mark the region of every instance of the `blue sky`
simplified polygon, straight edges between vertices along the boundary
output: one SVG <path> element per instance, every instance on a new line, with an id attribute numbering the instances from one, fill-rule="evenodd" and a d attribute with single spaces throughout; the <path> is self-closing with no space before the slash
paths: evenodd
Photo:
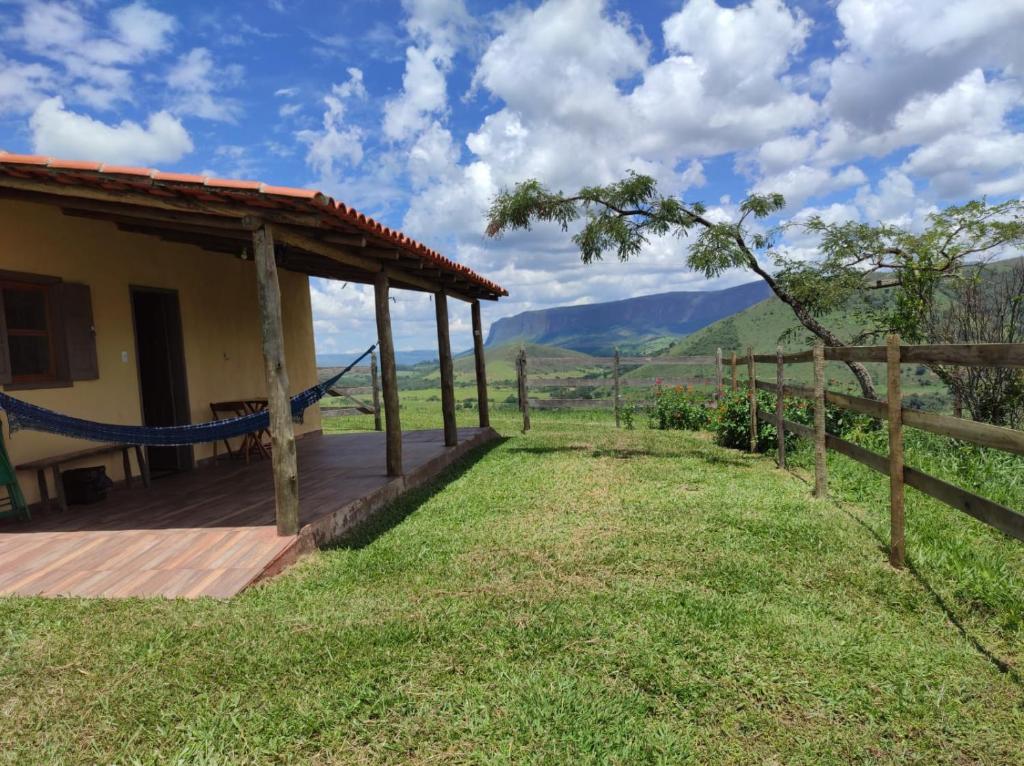
<path id="1" fill-rule="evenodd" d="M 565 234 L 545 228 L 492 241 L 482 238 L 486 205 L 498 188 L 534 176 L 560 188 L 613 180 L 630 168 L 654 174 L 665 189 L 706 203 L 723 219 L 752 190 L 786 193 L 788 219 L 818 213 L 835 220 L 891 221 L 918 228 L 937 207 L 983 194 L 1001 198 L 1024 193 L 1024 136 L 1021 132 L 1024 0 L 985 2 L 962 0 L 754 0 L 742 3 L 710 0 L 552 0 L 511 3 L 468 0 L 354 0 L 332 4 L 294 0 L 253 0 L 243 3 L 0 0 L 0 149 L 152 166 L 321 189 L 475 268 L 511 290 L 510 299 L 485 307 L 486 320 L 532 308 L 621 298 L 673 289 L 706 289 L 710 284 L 684 269 L 686 241 L 655 240 L 635 262 L 581 265 Z M 357 286 L 317 281 L 312 287 L 318 348 L 326 353 L 363 347 L 374 333 L 369 293 Z M 394 309 L 399 347 L 428 348 L 434 344 L 432 308 L 426 296 L 402 293 Z M 453 308 L 454 343 L 468 346 L 468 312 Z M 814 242 L 792 238 L 791 251 L 814 258 Z M 709 286 L 721 287 L 750 279 L 732 272 Z"/>

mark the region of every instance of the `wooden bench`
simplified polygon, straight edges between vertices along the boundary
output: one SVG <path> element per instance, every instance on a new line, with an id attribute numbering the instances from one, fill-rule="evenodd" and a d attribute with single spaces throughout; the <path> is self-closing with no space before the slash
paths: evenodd
<path id="1" fill-rule="evenodd" d="M 61 510 L 66 512 L 67 506 L 61 472 L 61 465 L 85 458 L 119 452 L 122 454 L 126 485 L 131 486 L 133 480 L 129 452 L 134 449 L 144 487 L 150 487 L 150 475 L 143 451 L 141 446 L 124 444 L 102 444 L 97 446 L 73 452 L 48 457 L 16 465 L 16 471 L 36 471 L 39 488 L 41 506 L 48 506 L 50 502 L 45 473 L 49 469 L 52 473 L 58 503 Z"/>

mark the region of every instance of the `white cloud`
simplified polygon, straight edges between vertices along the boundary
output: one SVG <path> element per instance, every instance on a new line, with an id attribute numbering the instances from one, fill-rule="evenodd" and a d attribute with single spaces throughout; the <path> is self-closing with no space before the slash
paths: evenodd
<path id="1" fill-rule="evenodd" d="M 295 135 L 299 141 L 308 145 L 306 163 L 318 173 L 322 182 L 329 184 L 337 182 L 339 168 L 345 164 L 358 165 L 363 159 L 363 128 L 346 123 L 346 102 L 351 98 L 365 99 L 367 95 L 361 70 L 355 67 L 347 69 L 349 78 L 345 83 L 332 85 L 331 93 L 322 99 L 327 108 L 323 113 L 321 130 L 301 130 Z"/>
<path id="2" fill-rule="evenodd" d="M 885 129 L 894 115 L 910 100 L 921 94 L 942 92 L 969 71 L 978 67 L 1019 68 L 1024 59 L 1019 43 L 1019 31 L 1024 23 L 1024 4 L 1019 0 L 979 3 L 972 0 L 949 0 L 940 4 L 927 0 L 902 0 L 896 3 L 885 0 L 840 0 L 835 10 L 844 34 L 844 49 L 831 64 L 831 88 L 826 100 L 834 116 L 859 128 Z"/>
<path id="3" fill-rule="evenodd" d="M 434 117 L 444 114 L 447 107 L 447 90 L 446 75 L 450 70 L 463 33 L 472 22 L 462 0 L 404 0 L 403 5 L 409 15 L 405 25 L 415 44 L 406 48 L 406 61 L 401 93 L 386 103 L 384 109 L 383 132 L 389 139 L 400 142 L 414 139 L 420 132 L 429 128 Z"/>
<path id="4" fill-rule="evenodd" d="M 409 148 L 408 165 L 410 180 L 415 188 L 425 187 L 428 183 L 448 176 L 455 170 L 459 157 L 458 149 L 454 146 L 451 132 L 435 121 L 428 129 L 421 133 L 415 143 Z"/>
<path id="5" fill-rule="evenodd" d="M 0 54 L 0 115 L 11 113 L 15 114 L 28 112 L 35 108 L 38 103 L 43 100 L 54 85 L 54 74 L 48 67 L 37 63 L 26 64 L 8 60 Z"/>
<path id="6" fill-rule="evenodd" d="M 131 99 L 132 76 L 128 68 L 166 50 L 178 23 L 173 17 L 139 2 L 114 8 L 107 14 L 105 28 L 96 28 L 76 6 L 64 3 L 30 0 L 23 6 L 21 24 L 10 30 L 9 37 L 21 43 L 29 53 L 62 66 L 69 93 L 94 108 L 109 109 L 119 101 Z"/>
<path id="7" fill-rule="evenodd" d="M 192 141 L 180 121 L 168 113 L 162 111 L 150 115 L 145 126 L 126 120 L 116 125 L 107 124 L 87 116 L 67 110 L 61 97 L 53 97 L 39 104 L 29 120 L 33 149 L 36 153 L 53 155 L 65 158 L 95 160 L 126 165 L 144 165 L 175 162 L 193 149 Z"/>
<path id="8" fill-rule="evenodd" d="M 179 114 L 196 116 L 204 119 L 227 122 L 235 122 L 241 111 L 240 105 L 233 99 L 224 96 L 221 92 L 225 87 L 237 83 L 241 78 L 241 68 L 236 65 L 225 67 L 216 65 L 210 52 L 204 48 L 195 48 L 182 55 L 168 73 L 166 82 L 170 89 L 175 92 L 174 111 Z"/>
<path id="9" fill-rule="evenodd" d="M 757 193 L 777 192 L 784 194 L 788 206 L 797 207 L 810 198 L 832 193 L 847 188 L 867 183 L 867 177 L 858 167 L 851 165 L 834 172 L 824 168 L 811 166 L 804 164 L 789 169 L 780 173 L 762 178 L 752 189 Z"/>
<path id="10" fill-rule="evenodd" d="M 913 179 L 898 170 L 890 170 L 875 185 L 875 192 L 868 185 L 858 189 L 855 198 L 856 205 L 862 212 L 863 219 L 872 224 L 885 223 L 910 228 L 920 228 L 929 213 L 935 210 L 935 206 L 928 203 L 918 194 Z"/>

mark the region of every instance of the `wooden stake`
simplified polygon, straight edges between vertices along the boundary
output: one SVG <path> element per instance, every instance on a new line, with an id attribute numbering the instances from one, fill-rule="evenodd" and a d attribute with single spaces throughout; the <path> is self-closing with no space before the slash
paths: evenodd
<path id="1" fill-rule="evenodd" d="M 960 382 L 960 378 L 961 372 L 959 368 L 955 368 L 953 372 L 954 379 L 957 381 L 953 391 L 953 416 L 959 418 L 963 418 L 963 409 Z"/>
<path id="2" fill-rule="evenodd" d="M 891 533 L 890 538 L 890 564 L 896 568 L 903 568 L 905 559 L 904 506 L 904 449 L 902 425 L 901 362 L 900 337 L 894 334 L 887 337 L 887 395 L 889 442 L 890 506 Z"/>
<path id="3" fill-rule="evenodd" d="M 824 345 L 820 342 L 816 342 L 813 351 L 814 375 L 814 407 L 815 479 L 814 496 L 820 498 L 826 497 L 828 492 L 826 438 L 825 370 L 825 364 Z"/>
<path id="4" fill-rule="evenodd" d="M 370 354 L 371 379 L 374 413 L 374 429 L 379 432 L 383 430 L 381 411 L 380 386 L 378 372 L 378 364 L 376 350 Z"/>
<path id="5" fill-rule="evenodd" d="M 262 350 L 264 356 L 271 441 L 272 445 L 271 456 L 274 479 L 277 533 L 283 536 L 297 535 L 299 531 L 299 508 L 296 449 L 289 395 L 289 383 L 285 357 L 284 340 L 281 311 L 281 299 L 275 255 L 273 234 L 269 225 L 263 225 L 253 231 L 253 241 L 261 325 Z"/>
<path id="6" fill-rule="evenodd" d="M 484 342 L 482 327 L 480 302 L 476 300 L 471 303 L 471 310 L 474 345 L 475 367 L 478 401 L 479 427 L 485 428 L 490 426 Z"/>
<path id="7" fill-rule="evenodd" d="M 614 391 L 614 404 L 615 424 L 616 428 L 620 428 L 620 353 L 617 347 L 614 352 L 613 363 Z"/>
<path id="8" fill-rule="evenodd" d="M 402 437 L 399 411 L 400 407 L 395 358 L 390 315 L 389 288 L 389 279 L 385 273 L 381 272 L 374 276 L 375 308 L 381 367 L 381 372 L 385 417 L 386 441 L 386 467 L 388 476 L 401 476 L 403 472 L 402 451 Z"/>
<path id="9" fill-rule="evenodd" d="M 779 468 L 784 469 L 786 465 L 785 430 L 783 423 L 784 415 L 784 371 L 783 350 L 781 344 L 777 348 L 777 384 L 776 389 L 777 393 L 776 402 L 777 446 L 777 463 Z"/>
<path id="10" fill-rule="evenodd" d="M 732 352 L 731 361 L 731 390 L 735 393 L 738 389 L 738 379 L 737 374 L 738 370 L 737 365 L 737 356 L 736 352 Z"/>
<path id="11" fill-rule="evenodd" d="M 750 434 L 750 452 L 754 454 L 757 450 L 757 436 L 758 432 L 757 411 L 757 402 L 756 381 L 754 355 L 752 347 L 748 345 L 747 354 L 748 382 L 749 412 L 750 420 L 749 426 Z"/>
<path id="12" fill-rule="evenodd" d="M 716 348 L 716 396 L 718 400 L 722 399 L 724 395 L 723 364 L 723 356 L 721 348 Z"/>
<path id="13" fill-rule="evenodd" d="M 445 446 L 454 447 L 458 442 L 458 437 L 455 408 L 454 373 L 449 333 L 449 324 L 447 298 L 443 291 L 437 291 L 434 295 L 438 342 L 441 386 L 442 412 L 443 416 Z"/>
<path id="14" fill-rule="evenodd" d="M 520 351 L 517 361 L 519 388 L 520 407 L 523 418 L 523 433 L 525 434 L 531 428 L 528 395 L 527 358 L 525 348 Z"/>

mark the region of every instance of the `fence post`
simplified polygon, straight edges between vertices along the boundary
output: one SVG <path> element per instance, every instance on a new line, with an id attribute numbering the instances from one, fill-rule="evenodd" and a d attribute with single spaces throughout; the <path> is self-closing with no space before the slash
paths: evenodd
<path id="1" fill-rule="evenodd" d="M 382 431 L 381 407 L 380 398 L 380 383 L 378 374 L 377 359 L 376 351 L 372 351 L 370 357 L 371 375 L 372 397 L 374 412 L 374 427 L 375 431 Z"/>
<path id="2" fill-rule="evenodd" d="M 890 535 L 890 564 L 896 568 L 903 568 L 905 558 L 904 509 L 904 450 L 902 422 L 901 365 L 900 337 L 893 333 L 887 337 L 887 396 L 889 439 L 890 513 L 891 530 Z"/>
<path id="3" fill-rule="evenodd" d="M 826 497 L 828 492 L 826 440 L 825 374 L 825 364 L 824 345 L 820 341 L 815 343 L 813 351 L 814 375 L 814 413 L 815 477 L 814 496 L 820 498 Z"/>
<path id="4" fill-rule="evenodd" d="M 620 353 L 617 347 L 614 352 L 613 363 L 614 389 L 614 404 L 615 424 L 616 428 L 620 428 Z"/>
<path id="5" fill-rule="evenodd" d="M 721 348 L 716 348 L 716 399 L 720 401 L 724 395 L 723 370 L 723 357 Z"/>
<path id="6" fill-rule="evenodd" d="M 737 364 L 737 355 L 734 350 L 731 357 L 731 390 L 735 393 L 738 389 Z"/>
<path id="7" fill-rule="evenodd" d="M 748 382 L 749 408 L 750 420 L 750 452 L 754 454 L 757 450 L 757 436 L 758 432 L 757 415 L 757 398 L 754 356 L 752 347 L 748 345 L 747 352 Z"/>
<path id="8" fill-rule="evenodd" d="M 783 349 L 781 345 L 777 347 L 776 414 L 777 436 L 777 463 L 779 468 L 784 469 L 786 465 L 785 430 L 783 422 L 784 418 L 784 372 Z"/>
<path id="9" fill-rule="evenodd" d="M 517 358 L 517 368 L 520 408 L 523 418 L 523 423 L 522 432 L 525 434 L 530 428 L 530 419 L 528 397 L 527 364 L 526 352 L 524 347 L 520 352 Z"/>

